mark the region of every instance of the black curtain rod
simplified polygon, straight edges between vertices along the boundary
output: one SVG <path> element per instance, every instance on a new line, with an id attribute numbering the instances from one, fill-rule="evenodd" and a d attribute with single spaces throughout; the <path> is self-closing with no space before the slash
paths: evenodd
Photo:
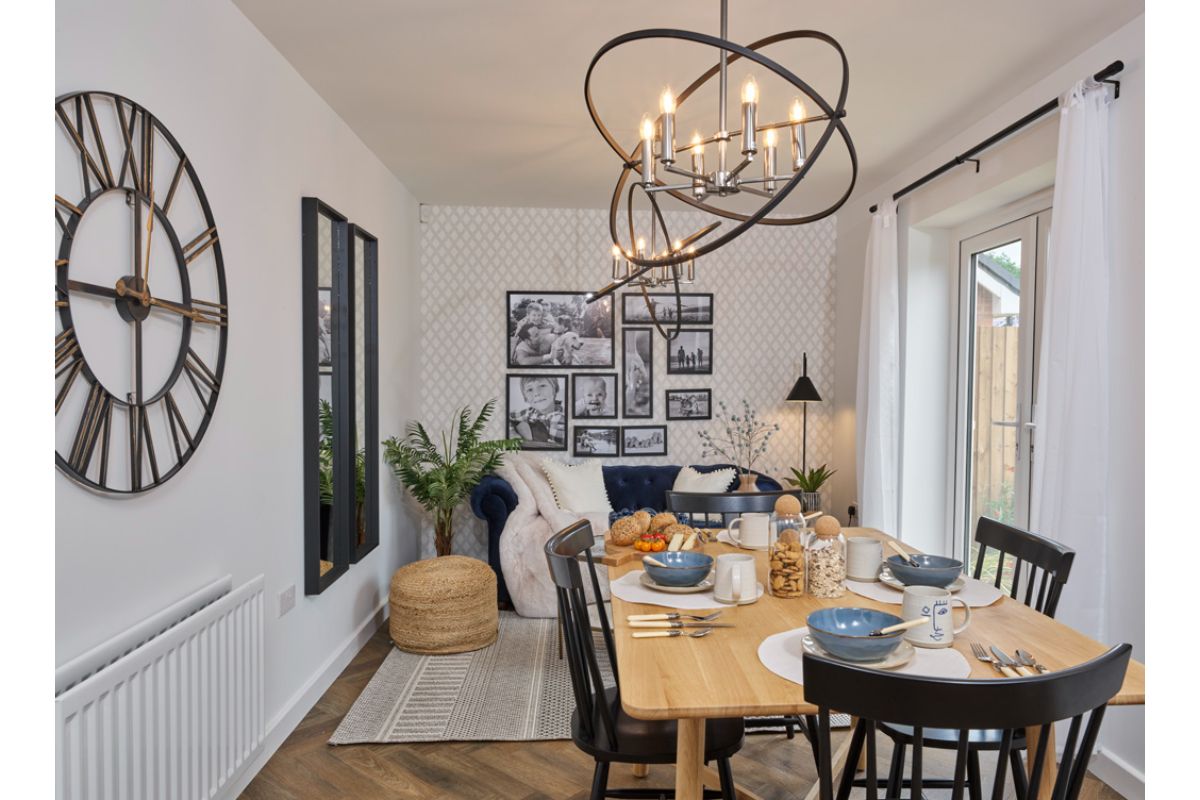
<path id="1" fill-rule="evenodd" d="M 897 200 L 954 168 L 969 161 L 974 163 L 978 173 L 979 161 L 974 157 L 1004 139 L 1056 109 L 1060 101 L 1055 98 L 958 156 L 894 193 L 892 199 Z M 1093 76 L 1096 81 L 1110 83 L 1115 86 L 1114 97 L 1119 97 L 1120 89 L 1120 82 L 1110 78 L 1124 70 L 1124 63 L 1118 59 Z M 870 213 L 875 213 L 878 209 L 878 205 L 873 205 L 869 209 Z"/>

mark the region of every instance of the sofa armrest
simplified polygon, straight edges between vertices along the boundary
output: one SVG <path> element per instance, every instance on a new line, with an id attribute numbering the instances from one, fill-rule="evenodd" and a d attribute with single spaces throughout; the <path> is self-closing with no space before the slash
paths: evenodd
<path id="1" fill-rule="evenodd" d="M 498 601 L 503 605 L 508 605 L 511 601 L 501 568 L 499 550 L 499 542 L 508 517 L 518 502 L 517 494 L 510 484 L 502 478 L 493 474 L 485 476 L 472 492 L 470 500 L 473 514 L 487 523 L 488 537 L 488 562 L 497 576 Z"/>

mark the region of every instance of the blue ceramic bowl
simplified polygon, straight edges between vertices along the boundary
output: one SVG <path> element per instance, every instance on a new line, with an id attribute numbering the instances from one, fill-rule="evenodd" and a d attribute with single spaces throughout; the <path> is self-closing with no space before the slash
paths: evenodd
<path id="1" fill-rule="evenodd" d="M 695 586 L 707 577 L 713 567 L 713 556 L 691 551 L 664 551 L 645 554 L 666 565 L 658 567 L 644 561 L 642 566 L 646 573 L 654 582 L 664 586 L 679 587 Z"/>
<path id="2" fill-rule="evenodd" d="M 921 566 L 915 568 L 909 565 L 898 555 L 890 556 L 885 563 L 896 578 L 906 585 L 921 585 L 945 588 L 951 584 L 962 574 L 963 562 L 947 557 L 932 555 L 912 554 L 912 558 Z"/>
<path id="3" fill-rule="evenodd" d="M 817 643 L 831 655 L 848 661 L 865 662 L 881 660 L 898 647 L 904 634 L 904 630 L 878 637 L 868 637 L 869 632 L 902 622 L 902 617 L 872 609 L 852 607 L 821 608 L 807 617 L 809 633 Z"/>

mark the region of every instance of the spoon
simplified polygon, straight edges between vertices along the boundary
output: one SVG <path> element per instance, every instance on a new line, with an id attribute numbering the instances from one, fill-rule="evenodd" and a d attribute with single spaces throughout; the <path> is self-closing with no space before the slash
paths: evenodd
<path id="1" fill-rule="evenodd" d="M 649 555 L 645 555 L 642 559 L 643 563 L 649 563 L 650 565 L 662 568 L 670 568 L 665 564 L 661 562 Z"/>
<path id="2" fill-rule="evenodd" d="M 671 637 L 686 636 L 692 638 L 702 638 L 712 633 L 714 628 L 706 628 L 695 632 L 687 632 L 679 629 L 671 630 L 645 631 L 638 631 L 631 634 L 633 638 L 650 638 Z"/>
<path id="3" fill-rule="evenodd" d="M 927 620 L 924 616 L 916 619 L 906 621 L 872 631 L 867 635 L 870 637 L 877 637 L 900 631 L 907 630 L 924 624 Z"/>
<path id="4" fill-rule="evenodd" d="M 915 568 L 920 568 L 920 564 L 913 559 L 909 553 L 893 540 L 888 540 L 888 545 L 894 550 L 903 558 L 904 558 L 908 565 Z"/>
<path id="5" fill-rule="evenodd" d="M 661 621 L 670 620 L 687 619 L 704 622 L 711 621 L 719 617 L 723 612 L 719 610 L 704 616 L 685 614 L 677 612 L 654 614 L 636 614 L 627 616 L 627 621 L 631 622 L 636 621 Z"/>

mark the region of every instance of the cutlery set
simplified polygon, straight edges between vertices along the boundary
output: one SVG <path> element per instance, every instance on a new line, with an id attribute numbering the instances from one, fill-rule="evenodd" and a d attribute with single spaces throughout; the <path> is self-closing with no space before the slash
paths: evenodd
<path id="1" fill-rule="evenodd" d="M 649 629 L 653 630 L 637 630 L 630 635 L 634 638 L 654 638 L 687 636 L 693 638 L 701 638 L 710 634 L 718 627 L 734 627 L 732 623 L 714 622 L 723 612 L 718 611 L 702 616 L 678 613 L 678 612 L 650 614 L 627 615 L 629 628 Z M 685 628 L 700 628 L 693 632 L 681 630 Z"/>
<path id="2" fill-rule="evenodd" d="M 975 658 L 980 661 L 991 664 L 997 671 L 1008 677 L 1014 677 L 1031 676 L 1050 671 L 1047 667 L 1041 664 L 1027 651 L 1020 649 L 1016 649 L 1017 659 L 1014 659 L 996 646 L 991 646 L 989 655 L 989 649 L 978 643 L 972 641 L 971 648 Z"/>

